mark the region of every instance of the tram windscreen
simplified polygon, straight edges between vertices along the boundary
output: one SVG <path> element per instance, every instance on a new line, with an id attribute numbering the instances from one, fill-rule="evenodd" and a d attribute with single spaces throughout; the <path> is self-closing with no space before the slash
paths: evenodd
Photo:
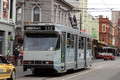
<path id="1" fill-rule="evenodd" d="M 24 43 L 24 48 L 25 50 L 34 51 L 46 51 L 50 50 L 55 49 L 55 48 L 57 41 L 58 35 L 54 33 L 48 33 L 50 34 L 45 33 L 47 34 L 42 34 L 38 33 L 40 34 L 36 33 L 28 33 L 30 34 L 25 34 Z"/>

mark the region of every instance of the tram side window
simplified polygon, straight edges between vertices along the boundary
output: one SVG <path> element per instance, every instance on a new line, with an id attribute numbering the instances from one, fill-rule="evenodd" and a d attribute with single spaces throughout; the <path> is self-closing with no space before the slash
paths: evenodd
<path id="1" fill-rule="evenodd" d="M 87 39 L 87 49 L 91 49 L 90 43 L 90 39 L 88 37 Z"/>
<path id="2" fill-rule="evenodd" d="M 71 35 L 71 48 L 74 48 L 74 35 Z"/>
<path id="3" fill-rule="evenodd" d="M 84 37 L 81 37 L 81 49 L 85 48 L 84 47 Z"/>
<path id="4" fill-rule="evenodd" d="M 81 37 L 79 37 L 79 49 L 81 49 Z"/>
<path id="5" fill-rule="evenodd" d="M 54 50 L 59 50 L 60 48 L 60 35 L 59 35 L 56 46 L 56 49 Z"/>
<path id="6" fill-rule="evenodd" d="M 90 50 L 92 47 L 92 42 L 91 38 L 89 42 L 90 44 Z"/>
<path id="7" fill-rule="evenodd" d="M 70 33 L 67 33 L 67 48 L 69 48 L 71 44 L 71 40 L 70 35 L 71 37 Z"/>

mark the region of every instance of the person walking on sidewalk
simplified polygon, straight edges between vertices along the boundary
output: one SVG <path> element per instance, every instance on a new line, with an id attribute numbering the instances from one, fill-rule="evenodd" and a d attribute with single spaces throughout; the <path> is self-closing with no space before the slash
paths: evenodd
<path id="1" fill-rule="evenodd" d="M 13 53 L 14 57 L 14 65 L 17 66 L 17 63 L 19 52 L 17 48 L 16 47 Z"/>

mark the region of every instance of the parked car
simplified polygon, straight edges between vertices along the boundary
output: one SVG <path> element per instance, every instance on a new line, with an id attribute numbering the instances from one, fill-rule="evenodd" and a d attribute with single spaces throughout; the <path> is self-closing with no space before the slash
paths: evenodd
<path id="1" fill-rule="evenodd" d="M 115 60 L 115 56 L 111 53 L 107 53 L 105 54 L 104 55 L 104 60 L 109 60 L 107 59 L 114 60 Z"/>
<path id="2" fill-rule="evenodd" d="M 16 71 L 15 67 L 11 64 L 4 58 L 1 56 L 0 57 L 0 80 L 4 79 L 11 80 L 16 80 Z"/>
<path id="3" fill-rule="evenodd" d="M 105 53 L 98 53 L 96 56 L 96 58 L 103 58 Z"/>

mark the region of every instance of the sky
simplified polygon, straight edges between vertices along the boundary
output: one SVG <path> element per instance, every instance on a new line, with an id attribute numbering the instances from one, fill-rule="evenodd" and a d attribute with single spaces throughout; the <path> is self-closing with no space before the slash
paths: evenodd
<path id="1" fill-rule="evenodd" d="M 104 15 L 102 16 L 107 17 L 105 16 L 109 17 L 110 21 L 111 19 L 111 11 L 117 11 L 115 10 L 120 11 L 120 0 L 88 0 L 88 10 L 89 8 L 88 12 L 94 16 L 97 17 L 100 15 Z"/>

